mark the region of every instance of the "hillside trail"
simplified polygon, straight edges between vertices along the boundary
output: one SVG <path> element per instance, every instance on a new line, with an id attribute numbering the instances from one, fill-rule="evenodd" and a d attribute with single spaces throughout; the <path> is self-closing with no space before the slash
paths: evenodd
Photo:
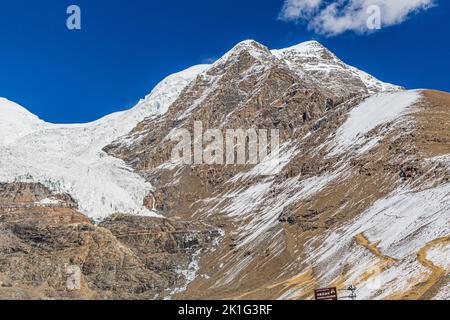
<path id="1" fill-rule="evenodd" d="M 428 257 L 428 253 L 433 249 L 440 246 L 444 247 L 445 246 L 450 245 L 450 235 L 448 236 L 436 239 L 430 242 L 418 251 L 417 256 L 417 261 L 431 272 L 424 280 L 419 280 L 411 289 L 404 293 L 400 293 L 394 294 L 388 297 L 390 299 L 413 300 L 429 300 L 434 297 L 442 286 L 448 284 L 449 278 L 448 271 L 446 268 L 435 265 Z"/>

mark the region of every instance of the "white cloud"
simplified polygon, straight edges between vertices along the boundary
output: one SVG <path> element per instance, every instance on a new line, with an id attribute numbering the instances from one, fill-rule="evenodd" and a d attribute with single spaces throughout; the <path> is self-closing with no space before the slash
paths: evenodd
<path id="1" fill-rule="evenodd" d="M 282 20 L 296 20 L 300 18 L 306 19 L 313 15 L 320 6 L 324 0 L 285 0 L 281 14 Z"/>
<path id="2" fill-rule="evenodd" d="M 373 17 L 374 10 L 367 10 L 376 6 L 379 8 L 381 26 L 384 27 L 402 23 L 412 14 L 423 10 L 427 10 L 435 4 L 436 0 L 340 0 L 336 1 L 320 0 L 285 0 L 279 19 L 286 21 L 299 21 L 306 22 L 309 29 L 317 33 L 331 36 L 340 34 L 347 31 L 354 31 L 360 33 L 364 33 L 370 31 L 367 21 Z"/>

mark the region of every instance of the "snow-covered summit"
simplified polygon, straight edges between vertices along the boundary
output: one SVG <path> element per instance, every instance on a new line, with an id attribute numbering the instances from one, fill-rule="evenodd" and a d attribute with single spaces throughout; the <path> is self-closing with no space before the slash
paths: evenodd
<path id="1" fill-rule="evenodd" d="M 286 48 L 277 50 L 273 50 L 273 53 L 291 51 L 293 50 L 297 52 L 297 53 L 301 53 L 306 55 L 309 54 L 314 54 L 323 50 L 327 50 L 322 44 L 317 41 L 313 40 L 309 41 L 306 41 Z"/>
<path id="2" fill-rule="evenodd" d="M 361 92 L 365 91 L 369 94 L 386 91 L 397 91 L 402 89 L 401 87 L 380 81 L 367 73 L 345 63 L 341 60 L 333 53 L 320 43 L 316 41 L 307 41 L 287 48 L 276 50 L 272 50 L 273 54 L 287 63 L 291 69 L 296 71 L 303 76 L 305 73 L 316 81 L 320 87 L 327 88 L 332 91 L 341 90 L 344 86 Z"/>
<path id="3" fill-rule="evenodd" d="M 37 130 L 43 126 L 44 122 L 21 106 L 4 98 L 0 98 L 0 145 L 3 145 L 12 143 L 18 139 Z"/>

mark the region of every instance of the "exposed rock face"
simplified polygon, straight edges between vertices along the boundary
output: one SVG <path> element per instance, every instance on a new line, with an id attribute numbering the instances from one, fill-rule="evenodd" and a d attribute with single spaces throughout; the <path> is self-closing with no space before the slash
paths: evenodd
<path id="1" fill-rule="evenodd" d="M 102 148 L 108 155 L 120 159 L 153 186 L 143 201 L 145 207 L 163 214 L 165 219 L 116 214 L 95 225 L 77 211 L 77 202 L 68 195 L 54 193 L 39 184 L 0 184 L 1 237 L 0 278 L 5 284 L 0 293 L 4 298 L 20 294 L 24 298 L 61 297 L 139 298 L 242 299 L 311 299 L 314 288 L 332 285 L 342 288 L 354 283 L 358 288 L 358 297 L 364 299 L 425 299 L 450 297 L 448 283 L 450 248 L 450 183 L 450 101 L 449 94 L 431 91 L 409 91 L 380 81 L 344 63 L 317 42 L 310 42 L 286 49 L 272 51 L 253 41 L 244 41 L 192 79 L 170 105 L 168 112 L 144 119 L 129 134 Z M 171 154 L 176 142 L 171 139 L 175 130 L 186 129 L 192 133 L 195 121 L 200 121 L 205 129 L 276 129 L 280 130 L 281 170 L 270 175 L 259 174 L 268 162 L 243 165 L 184 165 L 171 163 Z M 65 265 L 81 266 L 81 290 L 67 290 L 67 283 L 56 274 Z"/>
<path id="2" fill-rule="evenodd" d="M 0 268 L 0 293 L 2 298 L 37 299 L 57 298 L 68 299 L 76 298 L 117 299 L 145 299 L 162 298 L 170 295 L 171 288 L 184 287 L 188 281 L 182 271 L 187 270 L 193 274 L 198 270 L 190 270 L 190 266 L 194 261 L 194 254 L 208 249 L 219 235 L 214 228 L 199 224 L 178 223 L 163 219 L 118 215 L 105 220 L 100 226 L 94 226 L 86 217 L 75 210 L 73 202 L 47 205 L 35 201 L 50 196 L 61 199 L 71 199 L 65 195 L 54 195 L 41 185 L 19 183 L 4 185 L 0 188 Z M 14 206 L 3 200 L 14 198 Z"/>

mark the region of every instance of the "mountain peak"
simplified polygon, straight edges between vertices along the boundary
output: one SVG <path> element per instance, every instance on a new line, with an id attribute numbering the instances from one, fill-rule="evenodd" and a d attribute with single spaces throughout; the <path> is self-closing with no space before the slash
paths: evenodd
<path id="1" fill-rule="evenodd" d="M 20 105 L 12 101 L 5 98 L 0 97 L 0 118 L 3 120 L 7 120 L 11 121 L 16 120 L 21 120 L 19 119 L 14 119 L 17 118 L 17 117 L 31 119 L 38 121 L 40 120 L 34 115 L 26 109 Z"/>
<path id="2" fill-rule="evenodd" d="M 382 82 L 371 75 L 352 66 L 348 65 L 338 58 L 334 53 L 317 41 L 314 40 L 301 43 L 287 48 L 271 51 L 278 58 L 286 62 L 292 70 L 309 75 L 323 90 L 335 94 L 347 96 L 348 93 L 371 94 L 384 91 L 394 91 L 401 90 L 402 88 L 391 84 Z"/>
<path id="3" fill-rule="evenodd" d="M 16 103 L 6 98 L 2 97 L 0 97 L 0 110 L 7 108 L 10 109 L 23 109 L 23 107 L 22 107 Z"/>
<path id="4" fill-rule="evenodd" d="M 324 49 L 329 50 L 319 42 L 315 40 L 309 40 L 311 41 L 306 41 L 293 46 L 291 46 L 280 50 L 296 50 L 300 51 L 317 50 L 322 50 Z"/>
<path id="5" fill-rule="evenodd" d="M 16 103 L 4 98 L 0 98 L 0 146 L 11 143 L 34 131 L 45 122 L 43 121 L 23 107 Z"/>
<path id="6" fill-rule="evenodd" d="M 244 40 L 236 44 L 231 51 L 241 48 L 251 48 L 262 49 L 266 48 L 267 49 L 265 46 L 260 43 L 256 41 L 251 39 L 246 39 L 248 40 Z"/>
<path id="7" fill-rule="evenodd" d="M 269 49 L 265 46 L 253 40 L 244 40 L 237 44 L 212 65 L 214 69 L 215 68 L 221 69 L 225 68 L 228 64 L 237 62 L 242 60 L 243 55 L 251 56 L 255 60 L 259 61 L 264 64 L 268 63 L 274 60 L 275 58 Z"/>
<path id="8" fill-rule="evenodd" d="M 304 57 L 314 56 L 318 56 L 323 58 L 327 58 L 327 60 L 333 60 L 337 59 L 336 55 L 323 45 L 317 41 L 313 40 L 309 41 L 303 42 L 296 45 L 281 49 L 271 51 L 276 55 L 282 55 L 286 53 L 300 55 Z"/>
<path id="9" fill-rule="evenodd" d="M 243 52 L 248 52 L 253 55 L 255 54 L 258 55 L 262 54 L 266 55 L 270 55 L 270 51 L 267 47 L 260 43 L 254 40 L 244 40 L 235 45 L 234 47 L 225 54 L 223 58 L 230 57 L 228 56 L 238 55 L 242 53 Z"/>

